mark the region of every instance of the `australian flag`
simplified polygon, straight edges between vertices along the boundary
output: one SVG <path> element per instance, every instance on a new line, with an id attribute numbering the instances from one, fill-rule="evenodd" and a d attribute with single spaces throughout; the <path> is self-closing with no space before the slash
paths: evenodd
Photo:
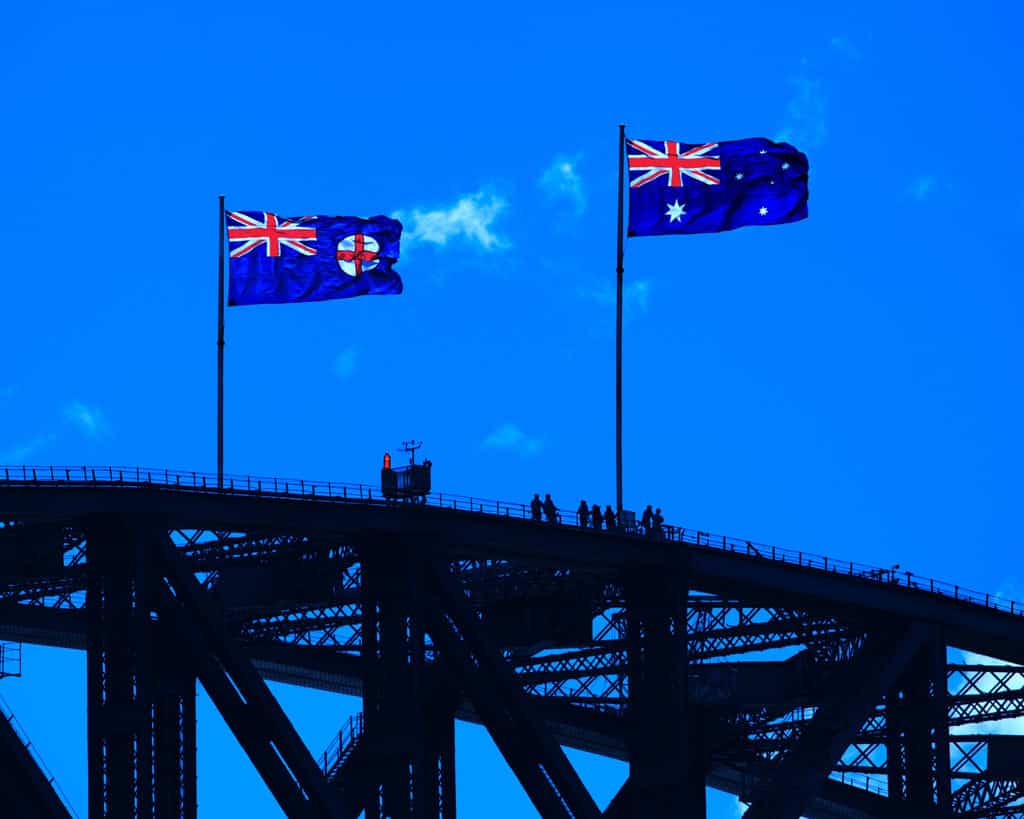
<path id="1" fill-rule="evenodd" d="M 762 137 L 717 143 L 693 144 L 671 141 L 627 139 L 626 148 L 630 187 L 628 234 L 632 236 L 717 232 L 750 225 L 767 225 L 797 221 L 807 217 L 808 183 L 808 161 L 806 156 L 789 144 L 772 142 Z"/>
<path id="2" fill-rule="evenodd" d="M 383 215 L 365 219 L 354 217 L 317 216 L 285 217 L 267 212 L 242 211 L 226 213 L 227 238 L 230 248 L 229 305 L 302 302 L 346 298 L 368 294 L 401 294 L 404 284 L 393 266 L 398 259 L 402 224 Z"/>

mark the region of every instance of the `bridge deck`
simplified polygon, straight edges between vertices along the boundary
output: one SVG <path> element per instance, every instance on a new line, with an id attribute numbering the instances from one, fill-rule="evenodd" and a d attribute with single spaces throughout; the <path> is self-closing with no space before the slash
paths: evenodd
<path id="1" fill-rule="evenodd" d="M 0 468 L 0 520 L 81 520 L 102 513 L 144 517 L 149 525 L 243 531 L 321 532 L 325 534 L 415 538 L 440 554 L 567 565 L 600 571 L 628 565 L 684 565 L 697 587 L 719 593 L 741 592 L 767 598 L 780 591 L 803 598 L 808 606 L 842 604 L 870 615 L 910 616 L 947 628 L 949 642 L 1016 662 L 1024 662 L 1024 606 L 1012 600 L 912 574 L 668 524 L 657 538 L 637 532 L 597 530 L 576 525 L 575 512 L 560 510 L 559 523 L 533 522 L 526 504 L 434 492 L 421 504 L 387 502 L 376 488 L 364 484 L 231 475 L 218 488 L 215 474 L 136 467 L 94 467 L 20 466 Z"/>

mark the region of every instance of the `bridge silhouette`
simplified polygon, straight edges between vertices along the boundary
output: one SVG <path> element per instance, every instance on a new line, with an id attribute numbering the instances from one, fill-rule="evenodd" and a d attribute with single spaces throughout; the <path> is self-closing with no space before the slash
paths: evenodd
<path id="1" fill-rule="evenodd" d="M 1024 817 L 1024 738 L 999 733 L 993 721 L 1024 717 L 1024 612 L 1018 602 L 905 572 L 667 524 L 659 533 L 577 527 L 574 510 L 549 523 L 530 520 L 529 505 L 435 492 L 419 503 L 397 502 L 364 484 L 209 474 L 134 467 L 0 467 L 0 638 L 87 651 L 89 816 L 196 816 L 195 692 L 198 679 L 288 816 L 455 817 L 454 721 L 482 723 L 542 817 L 596 817 L 602 814 L 561 749 L 570 746 L 629 762 L 629 777 L 603 814 L 610 817 L 704 817 L 706 785 L 739 795 L 749 817 Z M 322 752 L 307 750 L 264 682 L 274 680 L 362 697 L 363 708 Z M 66 816 L 66 810 L 18 741 L 0 746 L 8 768 L 28 773 L 0 779 L 9 804 L 26 815 Z M 958 650 L 998 658 L 991 665 L 957 662 Z"/>

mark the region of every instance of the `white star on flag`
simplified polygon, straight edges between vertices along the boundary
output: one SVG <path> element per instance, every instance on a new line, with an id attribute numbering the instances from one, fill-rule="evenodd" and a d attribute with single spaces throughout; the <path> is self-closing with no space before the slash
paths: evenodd
<path id="1" fill-rule="evenodd" d="M 762 206 L 759 210 L 759 214 L 762 216 L 766 216 L 768 214 L 768 210 L 766 206 Z"/>
<path id="2" fill-rule="evenodd" d="M 668 205 L 668 209 L 665 215 L 669 216 L 670 222 L 681 221 L 681 217 L 685 215 L 685 205 L 681 205 L 677 200 L 673 203 Z"/>
<path id="3" fill-rule="evenodd" d="M 744 175 L 742 172 L 738 172 L 735 176 L 736 181 L 737 180 L 742 180 Z"/>

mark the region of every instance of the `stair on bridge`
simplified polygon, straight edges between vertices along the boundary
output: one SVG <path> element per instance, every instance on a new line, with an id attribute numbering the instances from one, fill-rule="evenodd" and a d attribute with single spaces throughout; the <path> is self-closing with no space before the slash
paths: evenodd
<path id="1" fill-rule="evenodd" d="M 345 819 L 356 819 L 363 810 L 366 801 L 372 794 L 372 776 L 368 775 L 371 762 L 365 739 L 363 716 L 361 712 L 351 716 L 321 756 L 319 760 L 324 775 L 341 795 L 342 812 Z"/>

